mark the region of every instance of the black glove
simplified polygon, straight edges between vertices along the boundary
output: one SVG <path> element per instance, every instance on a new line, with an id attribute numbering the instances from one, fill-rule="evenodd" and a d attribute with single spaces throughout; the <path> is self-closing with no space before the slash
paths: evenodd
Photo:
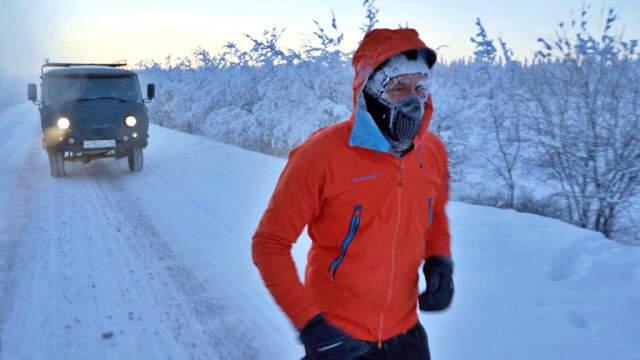
<path id="1" fill-rule="evenodd" d="M 452 276 L 453 270 L 453 261 L 449 258 L 435 256 L 427 258 L 424 264 L 423 270 L 427 284 L 427 290 L 419 296 L 419 308 L 423 311 L 437 311 L 446 309 L 450 305 L 454 292 L 454 285 Z"/>
<path id="2" fill-rule="evenodd" d="M 355 359 L 368 351 L 370 346 L 366 343 L 354 339 L 342 331 L 326 322 L 322 315 L 317 315 L 308 322 L 300 332 L 300 339 L 306 348 L 307 356 L 305 359 L 324 360 L 350 360 Z"/>

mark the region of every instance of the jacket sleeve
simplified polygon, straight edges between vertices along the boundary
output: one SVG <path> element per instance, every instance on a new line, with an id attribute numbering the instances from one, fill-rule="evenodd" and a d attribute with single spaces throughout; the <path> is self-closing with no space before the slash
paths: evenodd
<path id="1" fill-rule="evenodd" d="M 426 233 L 425 240 L 426 242 L 424 259 L 434 256 L 440 256 L 450 258 L 451 254 L 450 244 L 451 240 L 448 218 L 446 212 L 446 208 L 449 198 L 449 186 L 450 178 L 448 168 L 448 158 L 445 146 L 442 142 L 438 141 L 440 157 L 442 166 L 441 171 L 441 182 L 439 187 L 434 205 L 433 219 L 431 227 Z"/>
<path id="2" fill-rule="evenodd" d="M 321 312 L 298 277 L 291 253 L 292 245 L 296 242 L 303 229 L 319 212 L 321 203 L 324 174 L 319 163 L 319 159 L 305 158 L 305 149 L 297 147 L 290 152 L 288 161 L 278 180 L 274 191 L 252 239 L 252 260 L 259 270 L 265 285 L 277 303 L 297 328 L 301 328 L 312 318 Z"/>

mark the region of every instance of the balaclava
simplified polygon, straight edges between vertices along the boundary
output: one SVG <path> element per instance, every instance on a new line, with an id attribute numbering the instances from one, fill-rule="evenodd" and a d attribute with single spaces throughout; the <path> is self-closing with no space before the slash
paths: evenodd
<path id="1" fill-rule="evenodd" d="M 365 103 L 367 109 L 383 134 L 389 142 L 393 151 L 400 155 L 409 150 L 416 135 L 422 125 L 422 120 L 426 98 L 419 97 L 416 93 L 394 102 L 388 100 L 385 93 L 385 87 L 390 80 L 400 75 L 413 74 L 422 74 L 426 76 L 421 85 L 428 91 L 431 78 L 430 69 L 421 51 L 409 51 L 390 58 L 382 64 L 370 75 L 363 92 Z"/>

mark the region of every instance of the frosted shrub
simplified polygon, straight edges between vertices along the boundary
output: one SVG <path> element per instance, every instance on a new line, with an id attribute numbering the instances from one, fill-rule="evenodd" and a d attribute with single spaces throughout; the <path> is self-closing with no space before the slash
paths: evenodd
<path id="1" fill-rule="evenodd" d="M 595 36 L 588 31 L 587 12 L 585 8 L 580 19 L 569 24 L 560 23 L 555 40 L 539 39 L 544 48 L 537 53 L 536 66 L 532 67 L 528 83 L 531 107 L 528 117 L 534 134 L 532 139 L 542 155 L 535 161 L 548 180 L 556 182 L 559 186 L 556 195 L 564 200 L 569 220 L 580 226 L 599 231 L 610 237 L 619 229 L 626 227 L 625 223 L 620 224 L 618 220 L 637 207 L 640 184 L 640 59 L 637 49 L 638 40 L 625 41 L 622 35 L 613 35 L 613 26 L 617 17 L 615 10 L 609 10 L 601 33 Z"/>

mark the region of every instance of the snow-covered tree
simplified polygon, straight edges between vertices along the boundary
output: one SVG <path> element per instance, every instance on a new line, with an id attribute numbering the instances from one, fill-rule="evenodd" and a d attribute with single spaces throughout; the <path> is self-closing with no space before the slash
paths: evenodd
<path id="1" fill-rule="evenodd" d="M 637 40 L 626 40 L 612 33 L 617 15 L 611 10 L 598 36 L 589 35 L 586 11 L 580 20 L 560 25 L 555 39 L 539 39 L 542 47 L 533 60 L 515 58 L 503 38 L 492 39 L 481 22 L 477 21 L 478 31 L 472 39 L 476 47 L 473 58 L 439 62 L 434 69 L 433 96 L 435 108 L 431 129 L 445 141 L 449 154 L 454 198 L 481 204 L 513 208 L 563 219 L 614 237 L 639 238 L 637 224 L 640 219 L 639 169 L 640 69 Z M 351 111 L 352 51 L 357 44 L 347 45 L 333 13 L 328 24 L 314 20 L 316 29 L 300 50 L 286 49 L 280 40 L 284 30 L 272 27 L 258 36 L 246 35 L 250 45 L 246 47 L 230 42 L 215 54 L 199 47 L 187 58 L 166 58 L 159 62 L 147 61 L 138 64 L 143 82 L 156 82 L 159 96 L 150 104 L 151 120 L 162 125 L 207 136 L 253 150 L 285 157 L 291 148 L 303 141 L 316 129 L 345 119 Z M 378 11 L 373 1 L 364 1 L 366 32 L 376 25 Z"/>
<path id="2" fill-rule="evenodd" d="M 597 230 L 610 237 L 620 224 L 615 221 L 637 201 L 640 190 L 640 62 L 637 50 L 638 40 L 625 40 L 622 34 L 612 33 L 618 16 L 612 8 L 607 12 L 603 27 L 597 35 L 592 35 L 589 29 L 588 8 L 584 8 L 579 19 L 572 21 L 568 24 L 560 23 L 554 39 L 540 39 L 543 48 L 537 53 L 536 63 L 531 69 L 528 89 L 531 96 L 530 124 L 536 135 L 534 139 L 541 153 L 538 163 L 551 180 L 559 184 L 557 195 L 565 200 L 569 219 L 582 227 Z"/>
<path id="3" fill-rule="evenodd" d="M 360 28 L 364 35 L 365 34 L 374 28 L 379 21 L 377 17 L 380 10 L 375 6 L 375 0 L 363 0 L 363 6 L 366 12 L 365 21 Z"/>
<path id="4" fill-rule="evenodd" d="M 492 171 L 502 182 L 506 191 L 506 196 L 503 203 L 495 204 L 511 208 L 515 208 L 516 182 L 515 172 L 520 160 L 520 154 L 522 143 L 520 117 L 517 110 L 517 102 L 520 95 L 517 87 L 513 85 L 517 79 L 517 67 L 511 59 L 512 52 L 507 46 L 504 40 L 499 39 L 503 58 L 498 59 L 498 51 L 479 18 L 475 21 L 479 32 L 471 40 L 476 46 L 474 61 L 472 65 L 475 69 L 474 96 L 477 119 L 482 125 L 476 130 L 484 135 L 483 141 L 479 142 L 480 147 L 479 152 Z"/>

